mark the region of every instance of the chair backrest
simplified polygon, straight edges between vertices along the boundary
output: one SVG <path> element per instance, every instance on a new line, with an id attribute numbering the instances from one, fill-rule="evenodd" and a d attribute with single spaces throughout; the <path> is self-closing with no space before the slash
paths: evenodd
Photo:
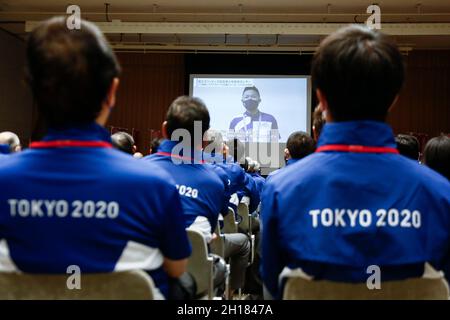
<path id="1" fill-rule="evenodd" d="M 246 203 L 242 202 L 238 204 L 238 213 L 242 218 L 242 220 L 240 224 L 239 225 L 242 230 L 248 234 L 251 235 L 251 217 L 249 211 L 249 207 Z"/>
<path id="2" fill-rule="evenodd" d="M 187 232 L 192 248 L 192 253 L 188 261 L 187 271 L 193 276 L 196 282 L 197 290 L 197 295 L 202 296 L 207 295 L 211 300 L 213 296 L 213 258 L 209 256 L 206 241 L 202 234 L 196 230 L 192 230 L 188 229 Z"/>
<path id="3" fill-rule="evenodd" d="M 0 273 L 0 300 L 101 300 L 151 300 L 162 297 L 156 288 L 150 276 L 145 272 L 141 270 L 131 270 L 118 272 L 85 274 L 81 273 L 80 278 L 80 289 L 69 289 L 67 284 L 71 282 L 68 274 L 63 275 L 45 274 L 9 273 Z"/>
<path id="4" fill-rule="evenodd" d="M 231 208 L 229 208 L 228 213 L 227 215 L 223 217 L 223 221 L 224 225 L 223 229 L 223 233 L 237 233 L 238 231 L 238 227 L 236 222 L 234 210 Z"/>
<path id="5" fill-rule="evenodd" d="M 448 284 L 443 277 L 429 278 L 414 278 L 397 281 L 391 281 L 381 282 L 380 289 L 375 289 L 369 290 L 365 283 L 346 283 L 327 281 L 316 281 L 307 279 L 301 276 L 289 276 L 284 287 L 283 296 L 283 300 L 449 300 L 449 294 Z"/>
<path id="6" fill-rule="evenodd" d="M 223 258 L 224 258 L 224 249 L 225 251 L 224 244 L 224 236 L 221 232 L 220 227 L 218 222 L 215 229 L 216 238 L 210 242 L 210 249 L 211 253 L 217 254 L 219 256 Z"/>

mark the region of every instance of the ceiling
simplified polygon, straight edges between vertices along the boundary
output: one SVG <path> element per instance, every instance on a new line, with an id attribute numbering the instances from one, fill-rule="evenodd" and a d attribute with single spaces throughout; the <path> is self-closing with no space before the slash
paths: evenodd
<path id="1" fill-rule="evenodd" d="M 115 32 L 108 32 L 107 35 L 117 51 L 229 51 L 256 52 L 275 51 L 292 53 L 313 50 L 325 35 L 317 32 L 295 34 L 286 34 L 282 32 L 268 32 L 264 34 L 253 32 L 247 26 L 253 23 L 256 29 L 272 30 L 269 26 L 275 23 L 288 25 L 296 24 L 317 27 L 317 23 L 323 24 L 364 22 L 370 14 L 366 13 L 367 6 L 372 2 L 361 0 L 204 0 L 155 0 L 151 1 L 139 0 L 82 0 L 69 2 L 80 6 L 82 18 L 103 23 L 110 21 L 119 26 L 123 23 L 128 23 L 127 28 L 114 28 Z M 392 35 L 404 50 L 430 49 L 450 49 L 450 0 L 386 0 L 377 2 L 381 9 L 382 27 L 391 24 L 400 24 L 418 31 L 405 35 L 400 32 Z M 68 1 L 48 0 L 0 0 L 0 28 L 22 39 L 26 37 L 25 21 L 39 21 L 55 15 L 65 14 Z M 133 28 L 133 24 L 147 23 L 158 22 L 162 25 L 178 23 L 178 28 L 158 31 L 148 27 L 145 32 L 137 31 L 143 28 Z M 207 23 L 214 24 L 219 32 L 206 31 L 193 34 L 186 33 L 185 23 L 198 28 Z M 425 24 L 436 25 L 438 32 L 427 34 L 420 33 L 421 27 Z M 243 32 L 227 32 L 230 25 Z"/>

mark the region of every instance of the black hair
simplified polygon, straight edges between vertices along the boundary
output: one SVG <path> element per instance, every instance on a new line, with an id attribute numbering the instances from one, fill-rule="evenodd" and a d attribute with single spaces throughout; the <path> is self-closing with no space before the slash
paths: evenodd
<path id="1" fill-rule="evenodd" d="M 419 142 L 417 138 L 411 135 L 403 134 L 398 134 L 395 138 L 395 140 L 397 144 L 397 148 L 400 154 L 414 160 L 418 161 L 419 159 L 420 153 L 420 149 Z"/>
<path id="2" fill-rule="evenodd" d="M 365 26 L 352 25 L 343 28 L 328 36 L 320 45 L 313 58 L 312 65 L 312 76 L 313 86 L 321 91 L 327 100 L 329 112 L 334 121 L 344 121 L 365 120 L 386 121 L 388 110 L 402 87 L 404 79 L 404 65 L 402 56 L 397 47 L 389 37 L 376 30 L 372 30 Z"/>
<path id="3" fill-rule="evenodd" d="M 164 139 L 158 138 L 153 138 L 150 144 L 150 154 L 154 154 L 158 152 L 158 149 L 160 145 L 163 140 Z"/>
<path id="4" fill-rule="evenodd" d="M 441 135 L 433 138 L 428 141 L 425 147 L 424 154 L 424 163 L 429 167 L 438 172 L 450 180 L 450 137 L 445 135 Z"/>
<path id="5" fill-rule="evenodd" d="M 129 134 L 125 132 L 117 132 L 111 136 L 112 143 L 115 148 L 120 150 L 129 154 L 133 154 L 134 152 L 133 148 L 135 143 L 133 137 Z"/>
<path id="6" fill-rule="evenodd" d="M 112 50 L 99 29 L 92 23 L 85 21 L 81 21 L 81 28 L 70 30 L 66 24 L 66 17 L 55 17 L 41 23 L 33 30 L 28 39 L 26 51 L 27 61 L 27 79 L 37 103 L 38 109 L 46 123 L 50 127 L 62 127 L 73 124 L 82 124 L 94 121 L 101 109 L 102 103 L 107 96 L 108 91 L 114 78 L 120 74 L 120 67 Z"/>
<path id="7" fill-rule="evenodd" d="M 191 143 L 194 144 L 194 134 L 195 122 L 201 122 L 201 139 L 204 133 L 209 129 L 210 123 L 210 116 L 207 108 L 203 101 L 198 98 L 186 96 L 180 96 L 171 103 L 166 116 L 167 126 L 167 133 L 170 137 L 175 130 L 180 129 L 185 129 L 191 134 Z"/>
<path id="8" fill-rule="evenodd" d="M 286 148 L 288 149 L 290 154 L 293 159 L 301 159 L 314 152 L 315 150 L 315 143 L 311 136 L 307 132 L 298 131 L 291 134 L 288 139 L 286 144 Z"/>
<path id="9" fill-rule="evenodd" d="M 243 96 L 245 92 L 248 91 L 252 90 L 258 93 L 259 98 L 260 97 L 260 93 L 258 89 L 254 86 L 247 86 L 249 87 L 245 87 L 242 93 Z"/>

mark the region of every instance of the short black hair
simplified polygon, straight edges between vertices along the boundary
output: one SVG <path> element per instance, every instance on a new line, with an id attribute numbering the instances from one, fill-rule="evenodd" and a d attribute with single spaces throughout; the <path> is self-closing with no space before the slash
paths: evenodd
<path id="1" fill-rule="evenodd" d="M 419 159 L 420 153 L 420 149 L 419 142 L 417 138 L 411 135 L 405 134 L 399 134 L 395 137 L 396 145 L 397 143 L 397 148 L 400 154 L 409 158 L 417 161 Z"/>
<path id="2" fill-rule="evenodd" d="M 254 86 L 247 86 L 249 87 L 245 87 L 242 93 L 242 95 L 247 91 L 253 90 L 253 91 L 257 92 L 259 97 L 260 97 L 260 93 L 258 89 Z"/>
<path id="3" fill-rule="evenodd" d="M 210 117 L 208 109 L 202 100 L 196 97 L 180 96 L 173 101 L 169 108 L 166 116 L 167 126 L 167 133 L 170 137 L 175 130 L 180 129 L 185 129 L 191 134 L 191 143 L 194 144 L 194 130 L 195 122 L 201 122 L 201 131 L 202 139 L 204 133 L 210 128 Z"/>
<path id="4" fill-rule="evenodd" d="M 442 136 L 435 137 L 429 140 L 426 145 L 424 151 L 424 163 L 429 167 L 438 172 L 450 180 L 450 137 L 446 135 L 440 135 Z"/>
<path id="5" fill-rule="evenodd" d="M 158 138 L 153 138 L 150 144 L 150 154 L 154 154 L 158 152 L 158 149 L 160 145 L 163 140 L 164 139 Z"/>
<path id="6" fill-rule="evenodd" d="M 372 30 L 365 26 L 353 25 L 343 28 L 325 38 L 320 45 L 313 58 L 312 65 L 312 79 L 314 88 L 321 90 L 327 100 L 330 113 L 334 121 L 343 121 L 366 120 L 385 121 L 389 108 L 402 87 L 404 79 L 404 64 L 402 56 L 398 48 L 389 37 L 376 30 Z"/>
<path id="7" fill-rule="evenodd" d="M 114 133 L 111 137 L 112 143 L 115 148 L 129 154 L 133 154 L 134 152 L 133 148 L 134 144 L 135 144 L 134 139 L 131 135 L 125 132 L 116 132 L 118 133 Z"/>
<path id="8" fill-rule="evenodd" d="M 288 139 L 286 144 L 286 148 L 288 149 L 290 154 L 293 159 L 301 159 L 311 154 L 315 151 L 315 143 L 311 136 L 307 132 L 298 131 L 291 134 Z"/>
<path id="9" fill-rule="evenodd" d="M 27 60 L 27 79 L 37 103 L 38 108 L 49 127 L 62 127 L 73 124 L 82 124 L 94 121 L 100 112 L 102 103 L 105 99 L 113 79 L 120 74 L 120 67 L 112 50 L 100 30 L 92 23 L 85 21 L 81 21 L 81 28 L 71 30 L 67 28 L 65 17 L 55 17 L 41 23 L 33 30 L 28 39 L 26 52 Z"/>

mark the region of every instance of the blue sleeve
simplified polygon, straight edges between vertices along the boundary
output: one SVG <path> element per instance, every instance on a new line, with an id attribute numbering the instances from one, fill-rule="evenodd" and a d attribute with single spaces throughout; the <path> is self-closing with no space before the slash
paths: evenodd
<path id="1" fill-rule="evenodd" d="M 162 216 L 163 223 L 161 232 L 162 236 L 160 248 L 164 256 L 172 260 L 181 260 L 189 257 L 191 253 L 191 248 L 185 227 L 185 220 L 179 194 L 174 186 L 169 185 L 167 190 L 164 194 L 168 195 L 160 201 L 164 204 Z"/>
<path id="2" fill-rule="evenodd" d="M 225 190 L 223 194 L 223 200 L 220 212 L 225 216 L 228 212 L 228 206 L 231 196 L 231 181 L 229 176 L 223 168 L 219 166 L 215 165 L 213 167 L 214 171 L 219 177 L 222 180 L 224 187 Z"/>
<path id="3" fill-rule="evenodd" d="M 244 195 L 248 196 L 250 199 L 250 204 L 249 209 L 250 213 L 253 213 L 257 208 L 260 202 L 260 193 L 259 193 L 257 185 L 255 181 L 251 175 L 247 173 L 245 173 L 245 180 Z"/>
<path id="4" fill-rule="evenodd" d="M 277 119 L 276 121 L 275 117 L 272 116 L 272 127 L 271 129 L 273 130 L 278 129 Z"/>
<path id="5" fill-rule="evenodd" d="M 239 118 L 233 118 L 231 122 L 230 123 L 229 129 L 232 130 L 234 130 L 235 127 Z"/>
<path id="6" fill-rule="evenodd" d="M 277 200 L 277 193 L 274 192 L 271 184 L 267 184 L 262 196 L 263 200 L 261 206 L 262 233 L 261 246 L 262 250 L 261 267 L 261 273 L 263 282 L 273 297 L 279 298 L 278 277 L 284 267 L 281 260 L 281 251 L 279 247 L 278 223 Z"/>

